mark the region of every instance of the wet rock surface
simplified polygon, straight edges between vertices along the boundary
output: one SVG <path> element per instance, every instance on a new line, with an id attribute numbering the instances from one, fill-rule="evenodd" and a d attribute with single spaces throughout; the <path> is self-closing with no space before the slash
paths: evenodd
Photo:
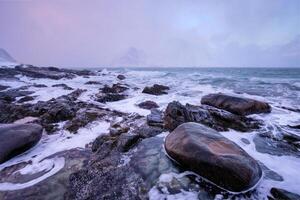
<path id="1" fill-rule="evenodd" d="M 249 131 L 254 129 L 258 129 L 261 123 L 261 122 L 253 119 L 233 114 L 224 110 L 219 109 L 209 106 L 205 105 L 197 106 L 186 104 L 185 106 L 178 102 L 174 101 L 174 102 L 169 103 L 165 111 L 164 116 L 164 124 L 165 128 L 172 131 L 178 126 L 183 123 L 188 122 L 195 122 L 203 124 L 212 128 L 218 131 L 225 131 L 231 128 L 242 132 Z"/>
<path id="2" fill-rule="evenodd" d="M 71 150 L 60 152 L 51 156 L 45 159 L 49 159 L 57 157 L 65 159 L 65 166 L 57 173 L 41 182 L 36 184 L 32 187 L 30 187 L 23 189 L 11 191 L 0 191 L 0 199 L 7 200 L 22 200 L 27 199 L 32 200 L 41 199 L 46 200 L 50 200 L 54 199 L 61 200 L 65 199 L 65 195 L 69 188 L 69 178 L 70 174 L 82 169 L 87 165 L 88 161 L 91 157 L 91 151 L 87 149 L 82 150 L 76 149 L 71 149 Z M 12 177 L 14 172 L 18 169 L 14 166 L 6 168 L 6 174 L 1 177 Z M 29 175 L 24 175 L 20 177 L 19 176 L 18 181 L 27 180 Z M 18 167 L 22 169 L 22 166 Z"/>
<path id="3" fill-rule="evenodd" d="M 152 95 L 160 95 L 167 94 L 167 90 L 171 89 L 167 86 L 156 84 L 152 85 L 154 86 L 149 87 L 145 87 L 142 92 L 143 93 L 151 94 Z"/>
<path id="4" fill-rule="evenodd" d="M 19 154 L 20 154 L 34 146 L 34 145 L 38 143 L 42 136 L 42 128 L 40 125 L 34 124 L 0 124 L 0 163 L 2 163 L 11 158 Z"/>
<path id="5" fill-rule="evenodd" d="M 60 87 L 66 90 L 72 90 L 74 89 L 65 84 L 55 84 L 51 86 L 54 87 Z"/>
<path id="6" fill-rule="evenodd" d="M 138 107 L 140 107 L 141 108 L 150 110 L 154 108 L 159 108 L 158 104 L 156 102 L 152 101 L 145 101 L 140 103 L 139 102 Z"/>
<path id="7" fill-rule="evenodd" d="M 9 86 L 0 85 L 0 91 L 5 90 L 9 88 Z"/>
<path id="8" fill-rule="evenodd" d="M 101 151 L 97 151 L 97 154 L 93 160 L 87 168 L 74 173 L 70 177 L 70 190 L 68 194 L 69 199 L 131 199 L 148 199 L 148 192 L 155 184 L 162 173 L 177 172 L 178 170 L 166 156 L 163 151 L 162 146 L 163 142 L 163 138 L 157 137 L 153 137 L 144 140 L 139 143 L 135 151 L 129 152 L 125 155 L 118 152 L 116 147 L 110 146 L 111 149 L 109 153 L 104 156 Z M 129 163 L 125 162 L 128 157 Z"/>
<path id="9" fill-rule="evenodd" d="M 292 143 L 289 143 L 287 142 L 276 138 L 271 135 L 267 134 L 263 132 L 263 133 L 256 134 L 253 140 L 256 150 L 261 153 L 264 153 L 272 155 L 280 156 L 289 155 L 293 156 L 300 157 L 300 153 L 297 146 Z"/>
<path id="10" fill-rule="evenodd" d="M 120 80 L 125 80 L 126 78 L 124 75 L 120 74 L 116 77 Z"/>
<path id="11" fill-rule="evenodd" d="M 34 97 L 32 96 L 24 96 L 26 97 L 22 97 L 22 98 L 18 100 L 18 103 L 22 103 L 34 100 Z"/>
<path id="12" fill-rule="evenodd" d="M 61 96 L 55 99 L 52 99 L 48 101 L 40 101 L 35 104 L 27 104 L 19 105 L 15 104 L 5 101 L 0 101 L 0 111 L 4 113 L 0 117 L 0 123 L 10 123 L 28 116 L 37 117 L 41 118 L 41 124 L 46 130 L 46 131 L 50 133 L 56 131 L 56 126 L 58 126 L 54 124 L 62 121 L 69 120 L 75 117 L 78 110 L 84 107 L 87 107 L 87 104 L 83 102 L 76 102 L 77 98 L 85 91 L 80 89 L 77 89 L 69 94 Z"/>
<path id="13" fill-rule="evenodd" d="M 271 191 L 270 191 L 275 200 L 296 200 L 300 199 L 300 195 L 295 194 L 282 189 L 276 188 L 272 188 Z"/>
<path id="14" fill-rule="evenodd" d="M 262 177 L 262 171 L 258 163 L 236 144 L 224 137 L 214 130 L 196 123 L 185 123 L 178 127 L 166 137 L 165 146 L 168 155 L 183 166 L 194 171 L 203 177 L 214 183 L 220 187 L 233 192 L 240 192 L 248 190 L 255 186 Z"/>
<path id="15" fill-rule="evenodd" d="M 127 98 L 127 95 L 123 93 L 130 88 L 128 88 L 124 85 L 117 83 L 118 84 L 113 84 L 111 87 L 107 85 L 104 86 L 99 93 L 95 95 L 96 101 L 97 101 L 102 103 L 111 102 L 122 100 Z"/>
<path id="16" fill-rule="evenodd" d="M 204 104 L 209 105 L 218 108 L 223 109 L 235 114 L 240 115 L 245 115 L 261 113 L 267 113 L 271 112 L 271 108 L 270 105 L 264 102 L 259 101 L 251 99 L 232 96 L 227 95 L 225 94 L 219 93 L 217 94 L 210 94 L 203 97 L 202 96 L 201 103 Z"/>

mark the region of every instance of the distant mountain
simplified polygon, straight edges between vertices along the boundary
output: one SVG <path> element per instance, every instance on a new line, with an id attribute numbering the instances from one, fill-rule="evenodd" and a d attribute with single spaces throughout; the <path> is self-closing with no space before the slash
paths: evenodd
<path id="1" fill-rule="evenodd" d="M 112 62 L 112 65 L 115 66 L 138 66 L 145 65 L 146 60 L 146 56 L 144 52 L 141 50 L 134 47 L 129 47 L 125 53 L 117 59 Z"/>
<path id="2" fill-rule="evenodd" d="M 0 66 L 7 66 L 16 65 L 17 63 L 17 61 L 5 50 L 1 48 L 0 49 Z"/>

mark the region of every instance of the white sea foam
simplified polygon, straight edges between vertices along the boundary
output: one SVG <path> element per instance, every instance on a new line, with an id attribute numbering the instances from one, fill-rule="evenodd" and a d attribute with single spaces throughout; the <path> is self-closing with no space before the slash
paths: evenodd
<path id="1" fill-rule="evenodd" d="M 138 70 L 127 69 L 124 74 L 127 78 L 121 82 L 127 84 L 131 88 L 138 87 L 138 90 L 131 89 L 126 93 L 130 96 L 124 100 L 102 104 L 94 101 L 93 96 L 106 84 L 111 85 L 120 81 L 116 78 L 117 72 L 105 69 L 98 73 L 98 76 L 91 76 L 88 78 L 78 76 L 73 79 L 52 80 L 50 79 L 36 79 L 23 76 L 19 76 L 20 80 L 0 80 L 0 85 L 7 85 L 13 88 L 17 88 L 25 85 L 44 84 L 49 87 L 43 88 L 30 87 L 28 90 L 36 92 L 30 96 L 36 96 L 32 102 L 45 101 L 72 92 L 59 87 L 52 87 L 53 84 L 64 83 L 75 89 L 79 88 L 88 90 L 77 99 L 84 101 L 128 113 L 137 113 L 144 116 L 148 115 L 150 111 L 137 107 L 137 104 L 147 100 L 155 101 L 159 105 L 161 110 L 165 109 L 169 102 L 174 101 L 178 101 L 183 104 L 188 103 L 196 105 L 200 105 L 201 97 L 207 94 L 220 92 L 266 101 L 272 105 L 272 112 L 268 114 L 252 115 L 251 117 L 263 120 L 268 127 L 273 127 L 272 135 L 280 136 L 281 132 L 278 126 L 282 128 L 291 125 L 296 125 L 300 123 L 300 113 L 290 111 L 276 107 L 283 106 L 295 108 L 299 108 L 300 92 L 294 89 L 290 90 L 290 85 L 300 87 L 298 80 L 276 78 L 252 77 L 247 77 L 248 82 L 243 82 L 231 75 L 211 72 L 189 72 L 186 70 L 177 72 Z M 43 135 L 42 139 L 35 147 L 20 155 L 0 165 L 0 170 L 8 166 L 31 160 L 32 164 L 25 167 L 17 172 L 23 174 L 33 174 L 39 172 L 47 172 L 42 176 L 46 178 L 54 173 L 61 165 L 55 160 L 46 158 L 57 152 L 79 147 L 82 148 L 100 134 L 106 134 L 109 126 L 107 122 L 95 122 L 84 128 L 80 129 L 76 135 L 71 134 L 66 131 L 62 131 L 56 135 Z M 246 133 L 242 133 L 231 131 L 221 133 L 226 137 L 239 145 L 254 158 L 260 161 L 269 168 L 283 177 L 284 181 L 280 182 L 276 181 L 263 179 L 261 183 L 258 187 L 258 191 L 262 199 L 267 196 L 271 187 L 278 187 L 299 194 L 300 176 L 300 162 L 299 158 L 291 156 L 276 156 L 257 152 L 253 142 L 253 138 L 256 132 Z M 157 188 L 153 188 L 149 193 L 150 199 L 190 199 L 197 198 L 196 192 L 184 191 L 176 195 L 166 194 L 161 194 Z M 241 94 L 235 94 L 236 88 L 247 89 L 251 86 L 254 88 L 259 82 L 268 86 L 267 92 L 274 90 L 274 95 L 254 95 L 243 89 Z M 162 84 L 170 87 L 168 94 L 157 96 L 142 93 L 143 87 L 152 85 L 154 84 Z M 44 178 L 40 178 L 34 182 L 21 185 L 6 183 L 6 188 L 17 189 L 36 183 Z M 100 81 L 102 85 L 84 85 L 88 81 Z M 166 181 L 170 179 L 171 175 L 161 175 L 160 181 Z M 250 141 L 249 145 L 244 144 L 240 139 L 243 137 Z M 130 158 L 124 156 L 122 164 L 127 164 Z M 217 84 L 214 83 L 214 79 L 217 79 Z M 294 133 L 300 135 L 296 130 Z"/>
<path id="2" fill-rule="evenodd" d="M 31 161 L 32 163 L 17 171 L 24 175 L 25 174 L 34 174 L 39 172 L 48 171 L 43 175 L 33 180 L 29 181 L 25 183 L 0 183 L 0 190 L 13 190 L 22 189 L 33 185 L 51 176 L 57 172 L 64 167 L 64 158 L 46 158 L 56 153 L 75 148 L 85 148 L 85 145 L 91 142 L 98 136 L 101 134 L 108 134 L 109 122 L 100 122 L 96 121 L 83 128 L 79 129 L 77 134 L 72 134 L 67 131 L 62 131 L 58 134 L 52 135 L 48 135 L 44 134 L 40 142 L 36 146 L 22 154 L 0 165 L 0 170 L 5 168 L 22 162 Z"/>

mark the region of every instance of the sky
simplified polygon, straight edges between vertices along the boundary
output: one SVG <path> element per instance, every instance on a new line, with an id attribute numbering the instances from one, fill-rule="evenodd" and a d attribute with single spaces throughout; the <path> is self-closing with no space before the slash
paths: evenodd
<path id="1" fill-rule="evenodd" d="M 42 66 L 77 67 L 188 67 L 300 67 L 300 0 L 294 0 L 162 0 L 6 0 L 0 0 L 0 48 L 4 49 L 19 62 Z"/>

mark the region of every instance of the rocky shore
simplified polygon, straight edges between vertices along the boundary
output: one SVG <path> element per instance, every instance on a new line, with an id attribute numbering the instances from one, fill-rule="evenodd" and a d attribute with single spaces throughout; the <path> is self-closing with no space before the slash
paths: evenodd
<path id="1" fill-rule="evenodd" d="M 14 200 L 23 199 L 161 199 L 300 199 L 300 192 L 278 187 L 286 178 L 269 168 L 251 152 L 256 151 L 262 159 L 266 156 L 277 156 L 299 159 L 300 137 L 292 131 L 299 131 L 299 124 L 281 125 L 271 127 L 264 119 L 278 110 L 268 102 L 236 94 L 216 93 L 193 97 L 198 103 L 194 104 L 181 102 L 175 98 L 170 98 L 168 104 L 160 104 L 159 97 L 174 92 L 172 86 L 158 83 L 141 86 L 129 81 L 128 75 L 104 70 L 96 71 L 62 69 L 54 67 L 43 68 L 30 65 L 20 65 L 13 68 L 0 68 L 0 199 Z M 146 100 L 139 102 L 127 103 L 139 95 L 145 95 Z M 239 134 L 238 140 L 233 141 L 234 134 Z M 281 135 L 274 135 L 274 128 Z"/>

